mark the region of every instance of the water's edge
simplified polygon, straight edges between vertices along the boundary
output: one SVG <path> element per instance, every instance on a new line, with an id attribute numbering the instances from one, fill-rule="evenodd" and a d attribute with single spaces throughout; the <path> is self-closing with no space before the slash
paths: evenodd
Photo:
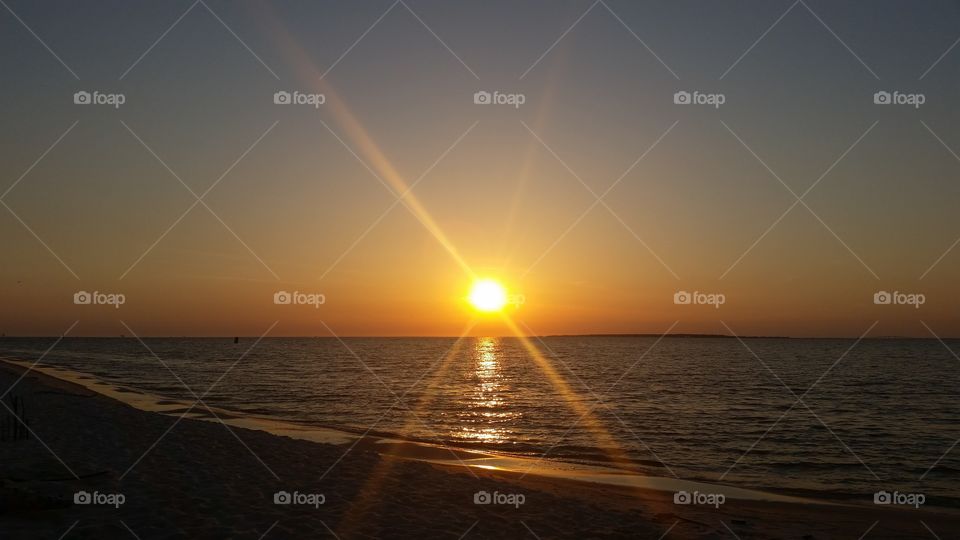
<path id="1" fill-rule="evenodd" d="M 261 431 L 275 435 L 324 444 L 347 446 L 355 445 L 362 439 L 372 440 L 372 447 L 385 455 L 445 466 L 464 467 L 519 473 L 556 479 L 586 482 L 667 492 L 680 491 L 723 494 L 726 498 L 753 501 L 812 504 L 839 504 L 820 497 L 795 496 L 739 487 L 673 478 L 650 476 L 610 467 L 596 466 L 551 459 L 542 459 L 468 450 L 424 442 L 377 436 L 326 427 L 305 426 L 286 421 L 242 414 L 217 408 L 204 406 L 200 409 L 197 404 L 163 397 L 105 382 L 89 374 L 0 356 L 0 361 L 18 370 L 25 370 L 80 386 L 92 392 L 142 411 L 203 421 L 220 422 L 230 426 Z"/>

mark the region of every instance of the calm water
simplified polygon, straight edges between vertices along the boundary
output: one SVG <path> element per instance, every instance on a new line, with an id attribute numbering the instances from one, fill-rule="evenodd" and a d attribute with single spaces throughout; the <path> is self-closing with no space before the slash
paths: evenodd
<path id="1" fill-rule="evenodd" d="M 148 346 L 199 395 L 230 369 L 205 399 L 211 405 L 238 412 L 276 417 L 308 425 L 337 426 L 360 432 L 385 433 L 465 447 L 593 463 L 610 460 L 609 455 L 627 455 L 631 467 L 651 474 L 792 491 L 816 490 L 838 496 L 870 497 L 877 490 L 923 491 L 930 505 L 960 506 L 960 446 L 943 456 L 960 437 L 960 362 L 937 341 L 871 340 L 861 342 L 821 380 L 825 372 L 854 344 L 853 340 L 746 339 L 753 354 L 734 338 L 664 338 L 620 337 L 555 337 L 533 342 L 554 372 L 550 376 L 516 338 L 464 339 L 458 349 L 453 338 L 345 339 L 346 346 L 335 339 L 266 339 L 239 361 L 254 340 L 194 339 L 147 339 Z M 134 339 L 65 339 L 45 358 L 43 363 L 85 372 L 132 389 L 192 401 L 190 392 Z M 35 361 L 54 340 L 0 339 L 0 354 Z M 821 379 L 802 399 L 808 407 L 794 403 Z M 947 341 L 958 352 L 960 341 Z"/>

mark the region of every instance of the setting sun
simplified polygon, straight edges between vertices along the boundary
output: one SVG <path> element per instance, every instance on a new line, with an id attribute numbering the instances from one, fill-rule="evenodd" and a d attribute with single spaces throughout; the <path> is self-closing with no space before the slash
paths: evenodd
<path id="1" fill-rule="evenodd" d="M 472 306 L 479 311 L 488 312 L 493 312 L 500 311 L 507 302 L 507 295 L 503 286 L 495 280 L 491 279 L 483 279 L 475 282 L 471 289 L 468 299 Z"/>

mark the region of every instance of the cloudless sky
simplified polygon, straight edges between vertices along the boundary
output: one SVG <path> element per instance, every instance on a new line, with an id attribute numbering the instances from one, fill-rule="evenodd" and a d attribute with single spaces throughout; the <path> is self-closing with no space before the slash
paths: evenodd
<path id="1" fill-rule="evenodd" d="M 0 8 L 0 193 L 7 208 L 0 207 L 0 331 L 10 335 L 57 335 L 79 319 L 74 335 L 128 334 L 121 320 L 142 335 L 260 335 L 276 320 L 275 335 L 458 335 L 475 315 L 464 301 L 472 279 L 435 235 L 442 234 L 474 273 L 500 279 L 526 302 L 506 311 L 528 333 L 665 332 L 730 332 L 747 335 L 859 336 L 876 320 L 875 335 L 960 336 L 960 248 L 950 250 L 960 233 L 960 142 L 958 115 L 960 8 L 955 2 L 858 1 L 630 2 L 292 1 L 44 2 L 8 0 L 10 11 Z M 123 307 L 73 305 L 79 290 L 124 293 Z M 325 294 L 321 308 L 273 304 L 277 290 Z M 525 94 L 523 106 L 475 105 L 472 97 L 478 90 Z M 925 294 L 922 307 L 873 305 L 879 290 Z M 725 294 L 721 308 L 673 304 L 679 290 Z M 277 90 L 326 94 L 321 107 L 273 104 Z M 120 108 L 72 103 L 78 90 L 125 94 Z M 724 94 L 720 108 L 673 104 L 675 91 Z M 920 107 L 874 105 L 878 90 L 925 95 Z M 471 333 L 509 333 L 495 318 L 487 316 Z M 411 185 L 426 172 L 405 204 L 395 204 L 399 185 Z"/>

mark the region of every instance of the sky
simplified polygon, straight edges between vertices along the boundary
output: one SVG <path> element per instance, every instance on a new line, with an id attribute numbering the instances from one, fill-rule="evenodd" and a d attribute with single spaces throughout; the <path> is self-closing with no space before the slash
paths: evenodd
<path id="1" fill-rule="evenodd" d="M 960 108 L 956 107 L 960 67 L 960 6 L 953 2 L 623 2 L 298 1 L 42 2 L 7 0 L 0 12 L 0 246 L 0 331 L 6 335 L 72 335 L 215 336 L 412 335 L 509 334 L 499 315 L 478 315 L 464 300 L 474 278 L 501 280 L 516 301 L 503 312 L 526 334 L 729 332 L 740 335 L 960 337 L 960 247 L 952 249 L 960 234 Z M 74 303 L 81 291 L 123 296 L 122 305 Z M 76 104 L 80 91 L 122 97 L 123 104 Z M 323 103 L 275 104 L 275 92 L 322 97 Z M 323 304 L 276 304 L 280 291 L 323 300 Z M 487 92 L 511 103 L 475 104 L 476 92 Z M 912 103 L 876 104 L 880 90 Z M 675 103 L 679 91 L 708 103 Z M 874 302 L 881 292 L 898 293 L 889 304 Z"/>

